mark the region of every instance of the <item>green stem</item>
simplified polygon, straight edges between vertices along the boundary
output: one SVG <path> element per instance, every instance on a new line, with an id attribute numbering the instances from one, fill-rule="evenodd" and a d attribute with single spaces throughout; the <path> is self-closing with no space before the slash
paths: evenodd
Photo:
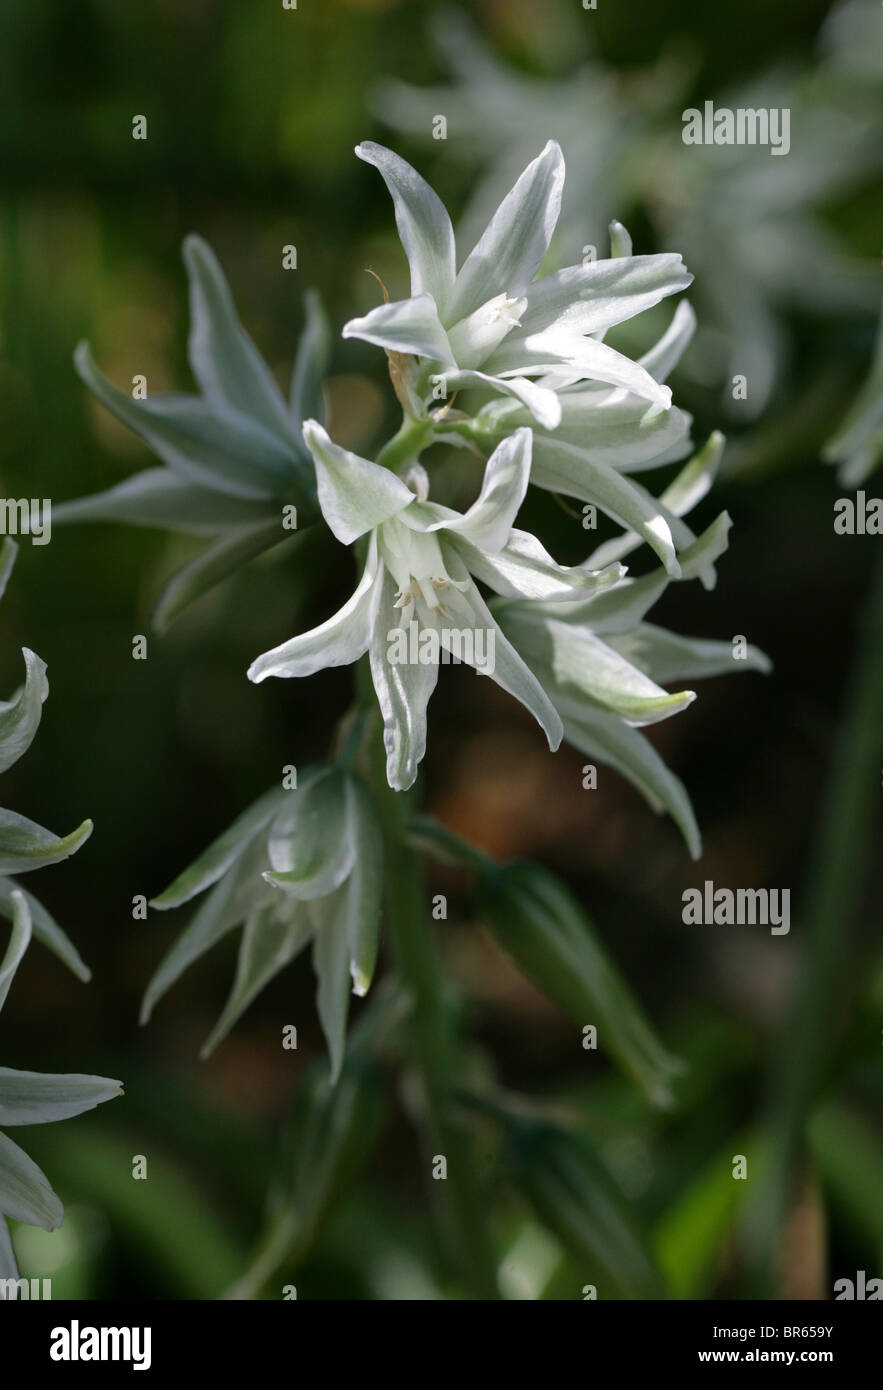
<path id="1" fill-rule="evenodd" d="M 805 944 L 802 969 L 771 1080 L 770 1099 L 772 1154 L 746 1232 L 760 1295 L 777 1291 L 782 1236 L 805 1152 L 806 1127 L 826 1074 L 826 1069 L 847 1004 L 841 988 L 844 962 L 851 959 L 848 925 L 855 912 L 871 839 L 874 801 L 879 795 L 883 739 L 883 562 L 880 555 L 871 586 L 857 658 L 854 665 L 832 759 L 832 771 L 823 806 L 805 902 Z"/>
<path id="2" fill-rule="evenodd" d="M 376 463 L 397 473 L 404 464 L 408 463 L 417 456 L 431 441 L 433 430 L 432 421 L 406 419 L 395 435 L 390 438 L 377 455 Z"/>
<path id="3" fill-rule="evenodd" d="M 409 1021 L 414 1056 L 422 1087 L 424 1160 L 428 1165 L 438 1154 L 447 1160 L 447 1178 L 429 1181 L 436 1202 L 443 1237 L 467 1287 L 480 1299 L 499 1299 L 493 1254 L 487 1232 L 487 1214 L 478 1190 L 466 1136 L 453 1120 L 457 1103 L 458 1062 L 456 1040 L 444 997 L 438 950 L 429 923 L 428 903 L 420 858 L 407 843 L 410 795 L 393 791 L 387 784 L 384 750 L 379 736 L 372 751 L 371 780 L 380 816 L 384 840 L 386 899 L 386 921 L 400 979 L 413 1003 Z"/>

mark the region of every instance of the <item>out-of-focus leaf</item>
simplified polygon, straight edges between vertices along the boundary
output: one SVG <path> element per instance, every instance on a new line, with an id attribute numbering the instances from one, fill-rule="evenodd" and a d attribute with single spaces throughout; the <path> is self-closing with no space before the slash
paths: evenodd
<path id="1" fill-rule="evenodd" d="M 508 1163 L 516 1184 L 545 1226 L 553 1233 L 578 1264 L 585 1283 L 596 1284 L 599 1298 L 654 1299 L 666 1297 L 666 1288 L 622 1194 L 585 1136 L 548 1124 L 505 1120 Z"/>
<path id="2" fill-rule="evenodd" d="M 25 1223 L 53 1230 L 61 1224 L 63 1217 L 62 1205 L 40 1168 L 7 1136 L 0 1131 L 0 1214 Z"/>
<path id="3" fill-rule="evenodd" d="M 582 1025 L 595 1024 L 599 1041 L 637 1081 L 653 1104 L 664 1106 L 672 1104 L 671 1081 L 683 1066 L 665 1051 L 576 901 L 560 882 L 538 865 L 524 862 L 494 868 L 478 876 L 478 905 L 499 944 L 531 979 Z"/>
<path id="4" fill-rule="evenodd" d="M 165 585 L 153 612 L 153 625 L 158 632 L 163 633 L 188 605 L 225 579 L 243 564 L 287 540 L 293 539 L 292 535 L 282 530 L 281 519 L 277 518 L 244 527 L 217 540 L 171 577 Z"/>
<path id="5" fill-rule="evenodd" d="M 34 896 L 11 879 L 0 876 L 0 915 L 11 919 L 13 915 L 13 893 L 22 893 L 30 913 L 33 936 L 54 952 L 71 970 L 78 978 L 85 982 L 91 978 L 91 972 L 83 961 L 74 945 L 48 912 Z"/>

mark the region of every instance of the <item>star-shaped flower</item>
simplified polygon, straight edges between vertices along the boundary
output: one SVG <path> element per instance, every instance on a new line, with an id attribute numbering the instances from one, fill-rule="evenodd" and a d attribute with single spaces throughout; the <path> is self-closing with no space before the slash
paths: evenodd
<path id="1" fill-rule="evenodd" d="M 403 790 L 412 784 L 425 751 L 428 702 L 436 686 L 443 651 L 481 669 L 528 708 L 545 731 L 551 749 L 557 748 L 562 736 L 561 721 L 543 688 L 495 623 L 474 581 L 477 577 L 502 595 L 559 601 L 587 595 L 618 581 L 623 571 L 616 563 L 601 573 L 560 567 L 531 534 L 512 528 L 530 479 L 531 430 L 522 428 L 502 442 L 488 460 L 479 497 L 464 515 L 429 501 L 426 473 L 418 464 L 409 474 L 410 484 L 387 469 L 335 445 L 317 422 L 307 422 L 303 432 L 315 460 L 320 507 L 331 530 L 345 545 L 365 538 L 366 553 L 362 578 L 349 602 L 325 623 L 260 656 L 248 670 L 253 682 L 272 676 L 306 676 L 322 668 L 352 663 L 368 652 L 375 690 L 383 717 L 389 785 Z M 492 662 L 479 663 L 476 653 L 493 651 Z"/>

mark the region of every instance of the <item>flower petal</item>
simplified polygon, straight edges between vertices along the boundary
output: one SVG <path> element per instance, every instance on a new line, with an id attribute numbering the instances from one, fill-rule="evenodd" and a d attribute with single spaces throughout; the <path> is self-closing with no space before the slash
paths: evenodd
<path id="1" fill-rule="evenodd" d="M 48 694 L 45 663 L 28 648 L 22 648 L 26 673 L 25 683 L 14 700 L 0 703 L 0 772 L 5 771 L 17 761 L 30 745 L 39 725 L 43 704 Z"/>
<path id="2" fill-rule="evenodd" d="M 519 375 L 548 371 L 564 366 L 585 379 L 604 382 L 630 391 L 642 398 L 668 409 L 671 403 L 671 391 L 667 386 L 661 385 L 642 367 L 623 354 L 594 338 L 580 336 L 567 330 L 554 327 L 517 341 L 507 338 L 490 356 L 483 366 L 488 373 L 499 376 L 515 373 Z"/>
<path id="3" fill-rule="evenodd" d="M 300 439 L 303 422 L 309 418 L 322 419 L 323 404 L 322 383 L 330 363 L 332 339 L 331 326 L 318 292 L 311 290 L 305 294 L 305 325 L 300 337 L 290 385 L 290 415 L 296 435 Z"/>
<path id="4" fill-rule="evenodd" d="M 79 343 L 74 355 L 76 371 L 95 396 L 115 417 L 141 437 L 170 468 L 186 480 L 235 497 L 257 500 L 279 495 L 296 482 L 298 465 L 304 466 L 294 441 L 287 443 L 272 433 L 258 420 L 230 408 L 221 409 L 196 396 L 180 394 L 160 394 L 141 401 L 119 392 L 98 371 L 86 342 Z"/>
<path id="5" fill-rule="evenodd" d="M 384 567 L 378 619 L 371 637 L 369 652 L 372 678 L 384 725 L 384 744 L 387 756 L 387 778 L 391 788 L 404 791 L 413 784 L 425 753 L 427 729 L 427 705 L 438 681 L 438 664 L 398 663 L 390 660 L 389 636 L 395 627 L 404 627 L 403 609 L 395 610 L 396 584 Z M 400 615 L 397 624 L 391 616 L 396 613 Z M 384 618 L 389 613 L 389 630 Z"/>
<path id="6" fill-rule="evenodd" d="M 489 554 L 459 537 L 453 542 L 472 573 L 480 580 L 507 598 L 549 602 L 574 601 L 600 592 L 618 583 L 626 572 L 620 565 L 613 565 L 602 571 L 593 572 L 581 567 L 565 567 L 557 564 L 533 534 L 513 528 L 505 548 L 493 554 Z"/>
<path id="7" fill-rule="evenodd" d="M 122 1094 L 122 1083 L 109 1078 L 80 1074 L 55 1074 L 20 1071 L 0 1067 L 0 1126 L 11 1126 L 50 1123 L 78 1115 Z"/>
<path id="8" fill-rule="evenodd" d="M 24 899 L 30 914 L 33 937 L 40 941 L 56 954 L 80 980 L 86 982 L 91 978 L 91 974 L 74 945 L 48 912 L 36 898 L 12 879 L 0 876 L 0 916 L 14 920 L 15 894 L 19 892 Z"/>
<path id="9" fill-rule="evenodd" d="M 556 393 L 521 376 L 503 378 L 472 370 L 457 370 L 439 374 L 433 379 L 443 382 L 447 393 L 459 388 L 489 388 L 506 396 L 513 398 L 522 404 L 537 423 L 548 429 L 555 429 L 561 419 L 561 404 Z"/>
<path id="10" fill-rule="evenodd" d="M 0 1214 L 28 1225 L 40 1227 L 50 1231 L 59 1228 L 63 1219 L 63 1206 L 40 1169 L 6 1134 L 0 1133 Z"/>
<path id="11" fill-rule="evenodd" d="M 692 858 L 699 859 L 702 851 L 701 835 L 685 785 L 668 768 L 653 746 L 644 735 L 612 713 L 574 702 L 563 707 L 565 737 L 567 742 L 589 757 L 613 767 L 637 789 L 656 813 L 667 811 L 681 830 Z"/>
<path id="12" fill-rule="evenodd" d="M 532 480 L 538 486 L 594 503 L 628 529 L 636 532 L 656 551 L 670 576 L 679 577 L 680 571 L 671 530 L 658 504 L 645 492 L 605 463 L 590 458 L 573 446 L 538 436 L 534 440 Z M 602 567 L 592 563 L 591 568 Z"/>
<path id="13" fill-rule="evenodd" d="M 532 435 L 530 428 L 521 428 L 505 439 L 494 449 L 487 462 L 479 496 L 466 513 L 453 519 L 433 523 L 426 528 L 430 531 L 443 529 L 446 533 L 462 538 L 481 550 L 493 553 L 501 550 L 508 540 L 512 525 L 526 493 L 530 478 Z"/>
<path id="14" fill-rule="evenodd" d="M 521 324 L 506 341 L 510 345 L 555 326 L 580 335 L 601 332 L 650 308 L 667 296 L 684 290 L 694 278 L 686 271 L 680 254 L 666 253 L 595 261 L 584 265 L 571 266 L 544 277 L 530 285 L 526 291 L 527 305 L 521 317 Z"/>
<path id="15" fill-rule="evenodd" d="M 264 360 L 240 323 L 226 278 L 212 250 L 202 238 L 192 234 L 184 240 L 183 255 L 190 282 L 191 329 L 188 346 L 188 354 L 194 376 L 208 401 L 223 408 L 228 407 L 260 422 L 270 432 L 289 439 L 291 429 L 282 395 Z"/>
<path id="16" fill-rule="evenodd" d="M 682 679 L 693 680 L 751 670 L 769 673 L 773 667 L 769 659 L 758 647 L 749 645 L 738 659 L 732 642 L 685 637 L 649 623 L 642 623 L 628 631 L 608 638 L 609 644 L 655 681 L 662 683 Z"/>
<path id="17" fill-rule="evenodd" d="M 564 162 L 560 147 L 550 140 L 540 155 L 529 164 L 501 203 L 484 232 L 457 275 L 445 313 L 445 322 L 450 325 L 464 318 L 497 293 L 505 293 L 514 297 L 522 294 L 533 279 L 548 249 L 559 215 L 564 179 Z"/>
<path id="18" fill-rule="evenodd" d="M 355 848 L 347 823 L 347 786 L 345 776 L 338 768 L 329 766 L 317 770 L 315 775 L 287 794 L 286 803 L 271 825 L 268 841 L 269 870 L 264 873 L 265 880 L 291 897 L 303 901 L 324 897 L 338 888 L 352 870 Z"/>
<path id="19" fill-rule="evenodd" d="M 29 944 L 31 937 L 31 922 L 29 910 L 23 895 L 20 891 L 13 891 L 12 896 L 13 916 L 12 929 L 6 950 L 0 962 L 0 1011 L 3 1008 L 12 980 Z"/>
<path id="20" fill-rule="evenodd" d="M 0 809 L 0 874 L 21 873 L 63 861 L 77 851 L 92 833 L 93 823 L 88 819 L 67 836 L 59 838 L 34 822 L 11 811 Z"/>
<path id="21" fill-rule="evenodd" d="M 52 517 L 54 526 L 69 522 L 114 521 L 178 531 L 187 534 L 213 536 L 238 530 L 245 524 L 253 524 L 279 515 L 279 504 L 273 499 L 253 500 L 213 490 L 202 484 L 180 476 L 167 467 L 157 467 L 141 471 L 108 490 L 53 506 Z"/>
<path id="22" fill-rule="evenodd" d="M 358 586 L 352 596 L 337 613 L 314 629 L 294 637 L 258 657 L 248 669 L 248 678 L 257 683 L 270 676 L 289 677 L 305 676 L 329 667 L 352 664 L 368 650 L 375 619 L 383 567 L 379 564 L 376 538 L 372 537 L 365 567 Z"/>
<path id="23" fill-rule="evenodd" d="M 456 265 L 454 235 L 449 215 L 437 194 L 411 166 L 392 151 L 372 141 L 365 141 L 356 146 L 355 152 L 358 157 L 378 169 L 392 196 L 399 235 L 409 263 L 411 274 L 411 295 L 416 296 L 426 292 L 432 296 L 439 308 L 439 313 L 444 313 L 447 298 L 454 281 Z"/>
<path id="24" fill-rule="evenodd" d="M 349 544 L 414 501 L 414 495 L 403 481 L 390 471 L 335 444 L 321 425 L 312 420 L 304 424 L 304 437 L 315 462 L 320 506 L 324 517 L 333 534 L 344 544 Z"/>
<path id="25" fill-rule="evenodd" d="M 4 593 L 17 556 L 18 546 L 11 538 L 6 537 L 0 547 L 0 598 Z M 53 507 L 53 520 L 55 510 Z"/>
<path id="26" fill-rule="evenodd" d="M 354 904 L 352 886 L 346 882 L 330 897 L 311 905 L 310 914 L 314 929 L 312 959 L 318 985 L 316 998 L 317 1010 L 330 1055 L 331 1084 L 336 1083 L 343 1065 L 346 1043 L 346 1028 L 352 984 L 350 968 L 349 910 Z"/>
<path id="27" fill-rule="evenodd" d="M 435 302 L 431 295 L 424 293 L 410 299 L 381 304 L 362 317 L 355 318 L 346 323 L 342 331 L 343 338 L 358 338 L 390 350 L 422 357 L 448 364 L 454 364 L 454 359 L 448 339 L 439 319 Z"/>
<path id="28" fill-rule="evenodd" d="M 280 787 L 273 787 L 261 796 L 244 812 L 162 893 L 151 900 L 150 906 L 159 910 L 167 910 L 183 904 L 217 882 L 270 823 L 291 793 Z"/>
<path id="29" fill-rule="evenodd" d="M 269 982 L 300 952 L 310 939 L 312 928 L 305 911 L 299 907 L 294 921 L 280 915 L 274 905 L 261 907 L 248 918 L 243 932 L 234 982 L 226 1004 L 216 1025 L 200 1052 L 201 1058 L 206 1059 L 227 1035 L 237 1020 Z"/>
<path id="30" fill-rule="evenodd" d="M 659 382 L 665 382 L 668 376 L 677 365 L 695 333 L 696 315 L 688 301 L 681 301 L 678 305 L 669 326 L 653 347 L 639 359 L 639 364 Z"/>

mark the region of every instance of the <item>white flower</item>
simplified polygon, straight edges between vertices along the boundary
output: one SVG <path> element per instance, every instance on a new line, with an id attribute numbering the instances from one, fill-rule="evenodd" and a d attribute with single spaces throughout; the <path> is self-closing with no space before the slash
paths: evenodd
<path id="1" fill-rule="evenodd" d="M 325 623 L 260 656 L 249 669 L 249 678 L 306 676 L 320 669 L 352 663 L 368 652 L 374 685 L 383 717 L 388 779 L 394 789 L 410 787 L 425 751 L 427 706 L 438 679 L 438 661 L 401 662 L 390 659 L 391 640 L 397 630 L 416 622 L 420 631 L 436 633 L 437 649 L 454 652 L 454 634 L 468 632 L 492 635 L 494 650 L 493 679 L 528 708 L 542 727 L 553 750 L 562 738 L 561 719 L 540 684 L 495 623 L 474 582 L 473 575 L 505 597 L 560 601 L 580 598 L 616 583 L 624 571 L 616 563 L 602 572 L 560 567 L 533 536 L 512 526 L 527 489 L 531 460 L 531 431 L 523 427 L 502 442 L 488 460 L 479 497 L 464 515 L 426 500 L 426 474 L 419 466 L 411 472 L 414 491 L 397 475 L 334 444 L 320 425 L 310 420 L 303 433 L 315 461 L 320 506 L 331 531 L 346 545 L 366 537 L 367 551 L 362 577 L 351 599 Z M 469 662 L 469 647 L 460 646 L 457 653 Z"/>
<path id="2" fill-rule="evenodd" d="M 355 147 L 358 156 L 378 169 L 392 194 L 398 228 L 411 270 L 411 298 L 382 305 L 345 325 L 344 336 L 361 338 L 418 361 L 410 384 L 413 397 L 427 403 L 434 380 L 442 379 L 445 393 L 464 387 L 485 387 L 520 400 L 538 423 L 553 429 L 561 420 L 561 406 L 553 386 L 536 384 L 533 378 L 559 372 L 571 381 L 592 381 L 626 389 L 645 401 L 668 410 L 672 394 L 643 367 L 606 345 L 598 335 L 688 286 L 691 280 L 679 255 L 623 256 L 569 267 L 535 280 L 558 221 L 564 180 L 564 163 L 559 145 L 551 140 L 517 180 L 458 270 L 452 222 L 440 199 L 416 171 L 396 154 L 370 141 Z"/>

